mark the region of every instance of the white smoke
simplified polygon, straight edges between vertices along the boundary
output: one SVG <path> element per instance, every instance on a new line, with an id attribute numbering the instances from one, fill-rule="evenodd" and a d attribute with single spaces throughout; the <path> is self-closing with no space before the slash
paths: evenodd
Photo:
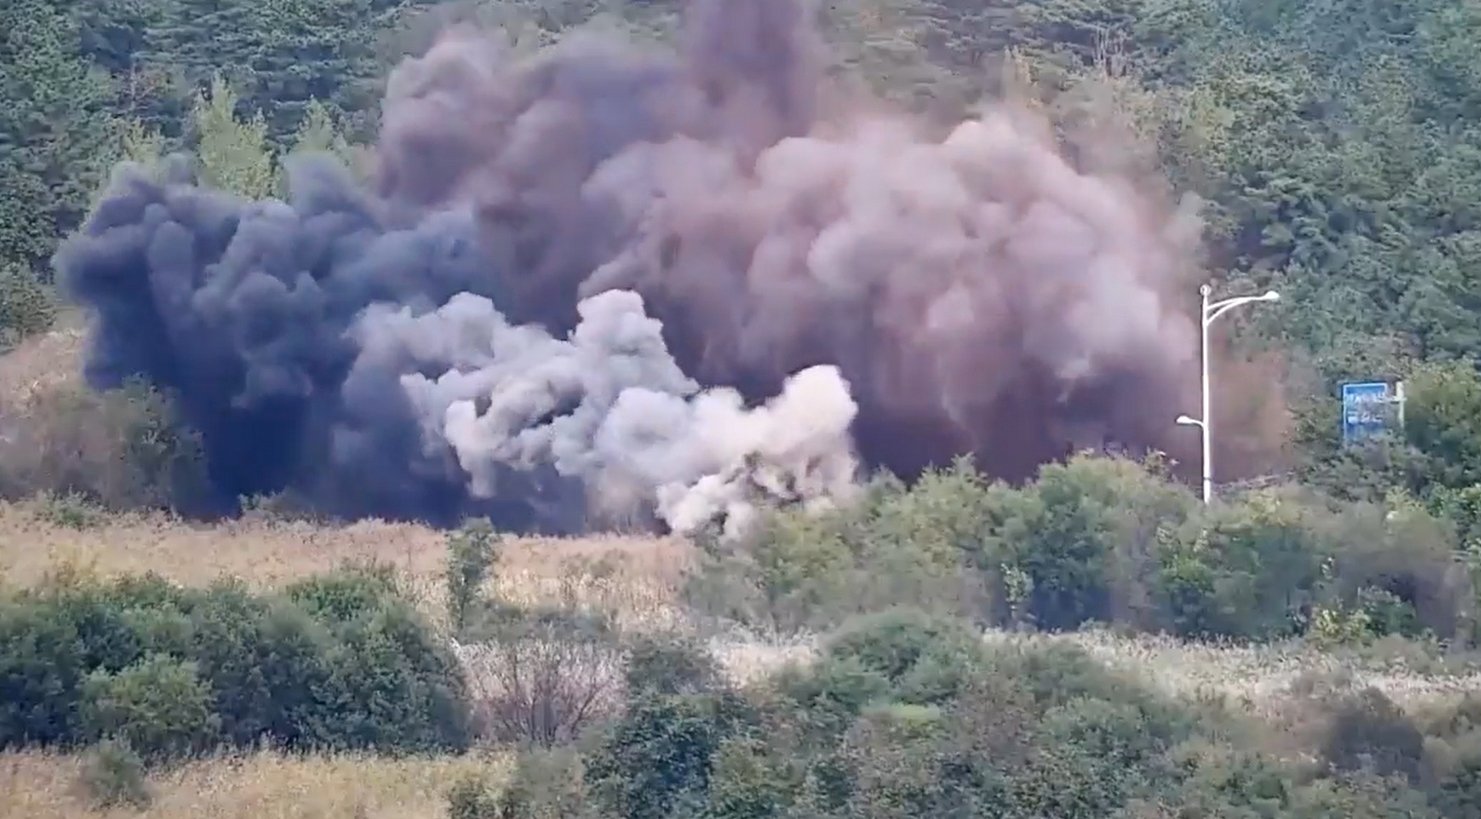
<path id="1" fill-rule="evenodd" d="M 415 314 L 411 308 L 374 305 L 365 312 L 352 331 L 367 367 L 400 361 L 401 384 L 420 422 L 427 452 L 451 451 L 477 497 L 495 497 L 504 471 L 553 467 L 560 475 L 583 480 L 602 509 L 632 507 L 656 515 L 677 532 L 688 534 L 718 522 L 729 537 L 743 533 L 763 504 L 799 504 L 812 509 L 838 501 L 854 490 L 858 467 L 848 430 L 858 409 L 836 367 L 819 365 L 799 372 L 765 406 L 746 408 L 740 393 L 727 389 L 702 390 L 676 366 L 662 337 L 660 323 L 646 315 L 642 298 L 631 291 L 611 290 L 581 301 L 580 321 L 568 339 L 560 339 L 533 325 L 512 326 L 488 298 L 462 293 L 435 311 Z M 421 374 L 429 368 L 446 368 L 436 378 Z"/>

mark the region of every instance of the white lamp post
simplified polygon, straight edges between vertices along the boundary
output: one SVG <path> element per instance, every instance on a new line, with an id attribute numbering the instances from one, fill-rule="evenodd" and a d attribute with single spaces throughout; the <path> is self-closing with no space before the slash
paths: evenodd
<path id="1" fill-rule="evenodd" d="M 1199 427 L 1202 435 L 1202 492 L 1204 504 L 1212 501 L 1212 478 L 1211 433 L 1209 328 L 1214 320 L 1235 307 L 1254 302 L 1274 302 L 1280 299 L 1278 292 L 1269 291 L 1259 296 L 1234 297 L 1212 303 L 1208 300 L 1213 288 L 1206 283 L 1199 289 L 1202 298 L 1201 319 L 1201 389 L 1202 397 L 1201 418 L 1193 418 L 1187 415 L 1178 416 L 1176 424 Z"/>

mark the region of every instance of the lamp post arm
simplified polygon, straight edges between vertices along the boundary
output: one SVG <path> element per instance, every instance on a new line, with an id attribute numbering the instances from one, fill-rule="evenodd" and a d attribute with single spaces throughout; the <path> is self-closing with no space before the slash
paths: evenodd
<path id="1" fill-rule="evenodd" d="M 1230 310 L 1248 303 L 1265 300 L 1258 296 L 1247 296 L 1232 298 L 1211 304 L 1205 311 L 1204 321 L 1205 325 L 1210 324 L 1219 317 Z"/>

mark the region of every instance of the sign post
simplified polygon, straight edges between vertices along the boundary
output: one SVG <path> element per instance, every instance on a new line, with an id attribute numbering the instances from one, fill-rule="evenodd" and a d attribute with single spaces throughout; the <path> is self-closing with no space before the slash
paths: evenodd
<path id="1" fill-rule="evenodd" d="M 1388 431 L 1393 415 L 1389 408 L 1397 406 L 1398 425 L 1402 428 L 1405 396 L 1403 381 L 1392 387 L 1387 382 L 1356 382 L 1343 384 L 1341 393 L 1343 402 L 1342 431 L 1344 443 L 1354 443 L 1383 434 Z"/>

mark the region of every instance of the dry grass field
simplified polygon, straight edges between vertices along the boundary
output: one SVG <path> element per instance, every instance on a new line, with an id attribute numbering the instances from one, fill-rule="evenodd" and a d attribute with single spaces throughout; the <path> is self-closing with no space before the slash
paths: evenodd
<path id="1" fill-rule="evenodd" d="M 435 620 L 443 610 L 441 575 L 447 558 L 444 534 L 422 526 L 368 520 L 335 528 L 252 516 L 216 526 L 193 525 L 161 515 L 137 514 L 112 516 L 98 525 L 79 529 L 49 521 L 40 502 L 0 503 L 0 579 L 13 586 L 31 585 L 59 566 L 69 565 L 109 576 L 151 571 L 185 585 L 204 585 L 220 578 L 235 578 L 264 589 L 349 563 L 371 562 L 396 567 L 411 597 Z M 679 615 L 675 604 L 680 584 L 691 559 L 690 547 L 684 541 L 612 535 L 576 539 L 508 538 L 499 547 L 497 579 L 489 591 L 511 602 L 573 602 L 602 611 L 626 626 L 672 623 Z"/>
<path id="2" fill-rule="evenodd" d="M 446 789 L 461 776 L 476 771 L 496 777 L 508 768 L 507 754 L 480 753 L 458 758 L 417 758 L 397 760 L 357 755 L 292 758 L 266 752 L 196 761 L 150 777 L 154 803 L 142 815 L 164 819 L 443 819 L 446 815 Z M 98 812 L 79 786 L 82 763 L 80 757 L 31 752 L 0 755 L 0 819 L 68 819 L 137 816 L 141 813 L 124 807 Z"/>

